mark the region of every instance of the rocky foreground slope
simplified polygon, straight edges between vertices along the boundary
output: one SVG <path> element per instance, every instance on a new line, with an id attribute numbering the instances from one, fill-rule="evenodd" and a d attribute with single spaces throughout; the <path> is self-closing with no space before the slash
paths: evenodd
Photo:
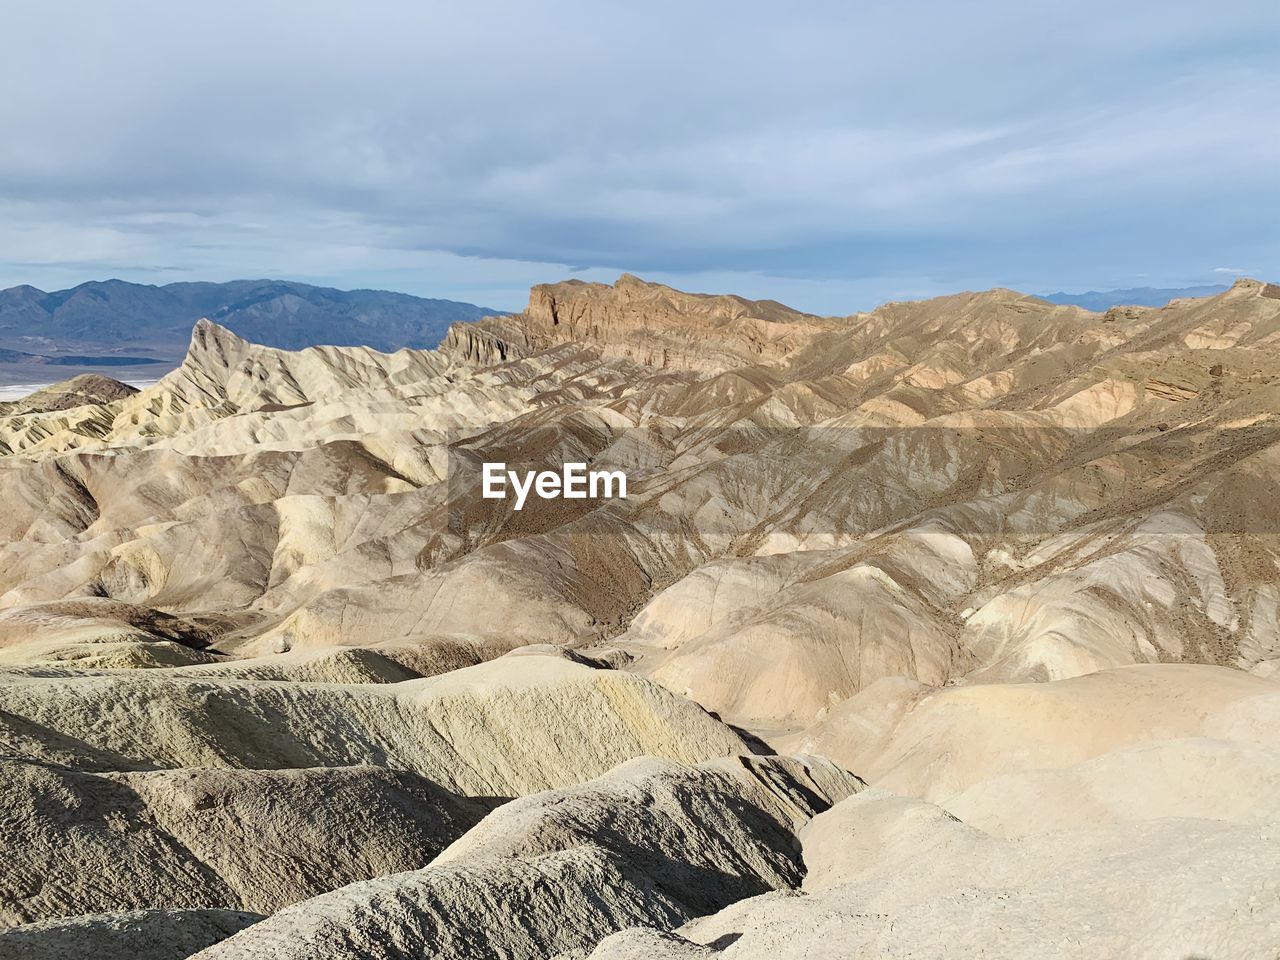
<path id="1" fill-rule="evenodd" d="M 141 393 L 78 382 L 0 411 L 0 926 L 0 957 L 199 957 L 1138 956 L 1273 957 L 1280 947 L 1280 624 L 1280 287 L 1244 280 L 1217 297 L 1096 314 L 999 289 L 821 319 L 769 302 L 690 295 L 624 276 L 614 287 L 574 282 L 536 287 L 526 313 L 455 326 L 439 351 L 262 348 L 202 320 L 181 368 Z M 480 463 L 528 469 L 580 462 L 629 474 L 627 499 L 501 501 L 480 496 Z"/>

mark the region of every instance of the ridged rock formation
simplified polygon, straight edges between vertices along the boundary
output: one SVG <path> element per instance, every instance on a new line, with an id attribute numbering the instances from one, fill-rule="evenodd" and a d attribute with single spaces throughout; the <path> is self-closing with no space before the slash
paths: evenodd
<path id="1" fill-rule="evenodd" d="M 435 956 L 537 958 L 592 945 L 610 933 L 634 924 L 674 925 L 754 894 L 798 886 L 804 874 L 795 833 L 813 816 L 862 787 L 860 780 L 823 762 L 741 757 L 693 768 L 655 760 L 636 760 L 582 786 L 531 796 L 501 807 L 422 870 L 358 883 L 285 911 L 198 955 L 207 960 L 257 957 L 407 960 L 428 942 Z"/>

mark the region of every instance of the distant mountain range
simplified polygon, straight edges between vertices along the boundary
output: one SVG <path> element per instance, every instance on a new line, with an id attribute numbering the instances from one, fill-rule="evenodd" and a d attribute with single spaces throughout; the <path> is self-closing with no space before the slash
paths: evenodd
<path id="1" fill-rule="evenodd" d="M 501 312 L 473 304 L 374 290 L 343 291 L 287 281 L 245 280 L 222 283 L 186 282 L 155 286 L 108 279 L 50 293 L 25 285 L 0 291 L 0 365 L 127 366 L 180 361 L 195 321 L 206 316 L 249 340 L 291 350 L 321 344 L 348 346 L 367 345 L 386 352 L 404 347 L 431 348 L 438 344 L 450 324 Z"/>
<path id="2" fill-rule="evenodd" d="M 452 323 L 499 315 L 503 312 L 469 303 L 372 290 L 345 291 L 280 280 L 240 280 L 223 283 L 183 282 L 158 286 L 110 280 L 90 282 L 50 293 L 25 284 L 0 291 L 0 384 L 35 384 L 98 371 L 136 382 L 153 380 L 183 358 L 195 320 L 206 317 L 251 342 L 292 350 L 316 345 L 369 346 L 381 351 L 437 347 Z M 1042 297 L 1047 301 L 1101 311 L 1117 305 L 1161 306 L 1176 298 L 1209 296 L 1227 289 L 1223 284 L 1180 288 L 1135 288 L 1074 294 L 1059 292 Z"/>
<path id="3" fill-rule="evenodd" d="M 1228 285 L 1203 285 L 1181 288 L 1159 288 L 1147 287 L 1088 292 L 1076 294 L 1061 292 L 1045 295 L 1041 299 L 1058 304 L 1079 306 L 1089 310 L 1101 312 L 1118 305 L 1163 306 L 1174 299 L 1192 297 L 1205 297 L 1215 295 L 1229 289 Z"/>

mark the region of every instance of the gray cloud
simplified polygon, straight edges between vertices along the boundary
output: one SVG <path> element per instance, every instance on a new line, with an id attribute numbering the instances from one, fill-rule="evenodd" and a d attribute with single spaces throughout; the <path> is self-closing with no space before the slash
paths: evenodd
<path id="1" fill-rule="evenodd" d="M 621 269 L 783 296 L 811 309 L 848 311 L 888 297 L 999 283 L 1035 289 L 1132 285 L 1134 276 L 1178 284 L 1205 276 L 1204 262 L 1277 263 L 1274 211 L 1279 208 L 1280 76 L 1271 47 L 1280 33 L 1280 11 L 1266 3 L 1030 3 L 807 4 L 799 12 L 761 3 L 656 3 L 630 9 L 591 3 L 327 3 L 9 2 L 0 83 L 20 93 L 0 101 L 0 281 L 57 284 L 109 273 L 154 277 L 285 275 L 347 285 L 380 285 L 514 306 L 528 283 L 568 272 L 610 278 Z"/>

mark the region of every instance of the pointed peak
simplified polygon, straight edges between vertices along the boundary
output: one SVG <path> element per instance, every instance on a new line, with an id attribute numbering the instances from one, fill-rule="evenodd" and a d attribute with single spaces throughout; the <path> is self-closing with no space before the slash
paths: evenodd
<path id="1" fill-rule="evenodd" d="M 197 344 L 204 345 L 213 343 L 230 344 L 246 344 L 247 342 L 229 329 L 205 317 L 197 320 L 193 327 L 191 344 L 194 348 Z"/>
<path id="2" fill-rule="evenodd" d="M 232 365 L 234 358 L 242 356 L 251 348 L 251 344 L 228 329 L 206 318 L 202 318 L 193 325 L 190 343 L 182 366 L 188 368 L 197 367 L 207 372 L 213 369 L 226 369 Z"/>
<path id="3" fill-rule="evenodd" d="M 615 288 L 631 286 L 652 287 L 656 285 L 644 280 L 637 276 L 628 272 L 622 273 L 614 284 Z"/>
<path id="4" fill-rule="evenodd" d="M 12 297 L 40 297 L 47 296 L 47 292 L 29 284 L 20 284 L 12 287 L 0 290 L 0 295 Z"/>

